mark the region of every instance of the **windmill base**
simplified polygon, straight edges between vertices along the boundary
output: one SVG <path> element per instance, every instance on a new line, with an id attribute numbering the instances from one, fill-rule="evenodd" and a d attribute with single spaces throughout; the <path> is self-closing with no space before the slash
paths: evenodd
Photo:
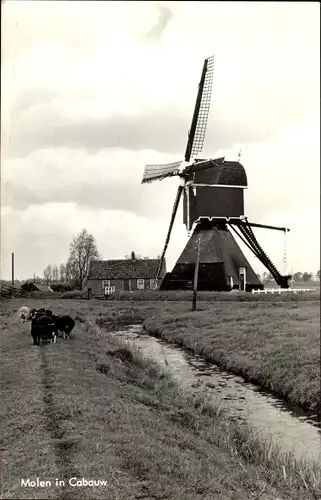
<path id="1" fill-rule="evenodd" d="M 198 242 L 200 238 L 200 258 L 198 280 L 198 291 L 229 291 L 233 289 L 241 289 L 250 292 L 254 289 L 264 289 L 263 285 L 260 281 L 225 223 L 211 223 L 207 221 L 203 221 L 197 225 L 193 233 L 181 255 L 176 263 L 172 272 L 166 274 L 160 286 L 160 290 L 193 290 L 193 285 Z M 243 282 L 240 274 L 242 269 L 245 270 L 245 279 Z"/>

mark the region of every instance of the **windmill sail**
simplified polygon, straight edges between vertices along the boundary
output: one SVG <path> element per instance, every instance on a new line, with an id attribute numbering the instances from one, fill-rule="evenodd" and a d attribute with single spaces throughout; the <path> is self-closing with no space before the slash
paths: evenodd
<path id="1" fill-rule="evenodd" d="M 182 192 L 183 192 L 183 186 L 179 185 L 173 207 L 172 212 L 170 223 L 163 251 L 160 260 L 159 267 L 157 271 L 156 278 L 156 283 L 158 279 L 162 268 L 165 256 L 166 251 L 168 246 L 172 230 L 180 200 Z"/>
<path id="2" fill-rule="evenodd" d="M 172 163 L 160 165 L 146 165 L 144 171 L 142 183 L 147 183 L 151 182 L 155 180 L 160 180 L 172 176 L 177 175 L 179 171 L 179 168 L 182 162 L 178 161 Z"/>
<path id="3" fill-rule="evenodd" d="M 212 56 L 205 60 L 204 64 L 197 97 L 194 112 L 190 131 L 185 153 L 185 160 L 188 161 L 202 151 L 206 130 L 210 106 L 212 87 L 214 67 L 214 56 Z"/>

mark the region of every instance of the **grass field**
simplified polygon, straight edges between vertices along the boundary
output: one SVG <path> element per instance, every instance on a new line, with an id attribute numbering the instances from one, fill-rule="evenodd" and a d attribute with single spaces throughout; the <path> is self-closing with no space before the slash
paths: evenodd
<path id="1" fill-rule="evenodd" d="M 233 302 L 224 302 L 211 305 L 196 312 L 174 313 L 166 314 L 146 320 L 144 324 L 147 331 L 168 341 L 177 343 L 205 357 L 209 360 L 260 385 L 301 406 L 313 410 L 320 410 L 320 301 L 311 302 L 239 303 L 236 308 Z"/>
<path id="2" fill-rule="evenodd" d="M 2 436 L 2 453 L 1 498 L 98 498 L 117 500 L 137 499 L 236 500 L 258 499 L 267 500 L 297 500 L 321 498 L 320 469 L 279 456 L 269 447 L 258 442 L 250 429 L 237 427 L 216 409 L 200 399 L 184 393 L 159 366 L 143 357 L 118 340 L 99 329 L 107 323 L 151 321 L 161 312 L 165 321 L 173 318 L 174 310 L 179 320 L 190 317 L 190 305 L 183 302 L 125 303 L 73 300 L 41 301 L 41 305 L 52 308 L 54 312 L 71 314 L 77 321 L 73 337 L 69 342 L 59 338 L 57 344 L 40 347 L 31 345 L 30 324 L 20 325 L 16 312 L 25 301 L 14 300 L 1 303 L 0 308 L 2 361 L 0 370 L 3 387 L 1 408 Z M 107 486 L 81 487 L 67 486 L 70 477 L 107 481 Z M 52 482 L 52 486 L 35 488 L 21 487 L 21 478 L 33 480 L 37 477 Z M 207 314 L 209 305 L 204 302 L 194 318 Z M 39 300 L 28 301 L 29 307 L 40 307 Z M 55 478 L 66 481 L 66 486 L 55 486 Z"/>

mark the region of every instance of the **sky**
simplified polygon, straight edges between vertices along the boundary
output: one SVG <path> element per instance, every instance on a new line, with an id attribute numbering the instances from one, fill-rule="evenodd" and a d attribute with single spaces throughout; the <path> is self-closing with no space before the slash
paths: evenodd
<path id="1" fill-rule="evenodd" d="M 102 258 L 122 258 L 133 250 L 138 254 L 156 258 L 162 251 L 178 183 L 177 177 L 141 185 L 144 164 L 182 161 L 204 59 L 214 54 L 214 74 L 211 106 L 202 157 L 213 158 L 222 156 L 235 161 L 239 152 L 248 177 L 248 188 L 245 192 L 245 214 L 251 222 L 290 227 L 287 239 L 288 271 L 316 272 L 320 266 L 320 6 L 318 2 L 82 2 L 55 2 L 8 0 L 2 4 L 1 181 L 1 278 L 11 279 L 11 252 L 15 252 L 15 272 L 18 279 L 30 278 L 35 274 L 41 276 L 47 264 L 59 264 L 67 260 L 70 240 L 84 228 L 93 234 Z M 284 240 L 282 232 L 255 228 L 258 240 L 277 267 L 283 272 Z M 180 206 L 166 257 L 168 271 L 172 268 L 188 240 Z M 266 270 L 242 243 L 243 251 L 257 273 Z"/>

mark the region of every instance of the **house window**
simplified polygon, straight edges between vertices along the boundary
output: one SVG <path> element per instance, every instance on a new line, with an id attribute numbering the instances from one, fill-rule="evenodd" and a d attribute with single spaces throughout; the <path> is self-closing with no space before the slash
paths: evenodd
<path id="1" fill-rule="evenodd" d="M 110 287 L 111 285 L 111 280 L 102 280 L 102 288 L 105 289 L 105 287 Z"/>
<path id="2" fill-rule="evenodd" d="M 155 279 L 150 279 L 150 289 L 152 290 L 156 290 L 157 288 L 157 280 Z"/>
<path id="3" fill-rule="evenodd" d="M 137 279 L 137 289 L 139 290 L 143 290 L 144 288 L 144 279 Z"/>

